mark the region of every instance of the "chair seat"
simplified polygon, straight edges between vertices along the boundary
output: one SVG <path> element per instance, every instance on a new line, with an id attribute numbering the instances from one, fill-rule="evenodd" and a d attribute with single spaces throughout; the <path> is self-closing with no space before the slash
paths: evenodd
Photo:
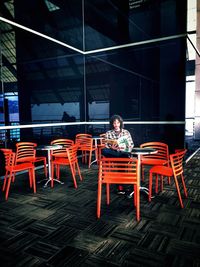
<path id="1" fill-rule="evenodd" d="M 33 156 L 28 157 L 30 156 L 25 156 L 27 157 L 18 158 L 17 161 L 17 165 L 18 163 L 22 164 L 20 163 L 30 162 L 34 162 L 35 161 L 35 157 Z"/>
<path id="2" fill-rule="evenodd" d="M 56 157 L 53 161 L 54 164 L 69 164 L 69 159 L 67 158 Z"/>
<path id="3" fill-rule="evenodd" d="M 166 176 L 173 176 L 173 171 L 171 167 L 161 166 L 157 165 L 155 166 L 150 169 L 150 173 L 155 173 Z"/>
<path id="4" fill-rule="evenodd" d="M 47 158 L 44 156 L 36 156 L 34 160 L 34 162 L 37 162 L 45 160 Z"/>
<path id="5" fill-rule="evenodd" d="M 34 166 L 33 164 L 29 163 L 21 163 L 23 164 L 19 164 L 14 166 L 6 166 L 6 170 L 11 171 L 17 172 L 20 171 L 26 170 L 30 168 L 33 168 Z"/>
<path id="6" fill-rule="evenodd" d="M 67 152 L 61 152 L 63 153 L 59 153 L 53 154 L 54 159 L 55 158 L 63 157 L 67 158 L 68 156 L 67 157 Z"/>
<path id="7" fill-rule="evenodd" d="M 160 159 L 142 158 L 141 161 L 142 164 L 151 165 L 165 165 L 169 162 L 166 160 Z"/>

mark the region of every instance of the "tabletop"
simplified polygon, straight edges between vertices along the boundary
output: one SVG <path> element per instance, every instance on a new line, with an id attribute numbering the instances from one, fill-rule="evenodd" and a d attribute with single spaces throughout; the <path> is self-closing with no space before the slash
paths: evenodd
<path id="1" fill-rule="evenodd" d="M 150 154 L 157 153 L 157 150 L 152 148 L 141 148 L 137 147 L 139 148 L 132 148 L 130 152 L 129 150 L 129 153 L 134 154 L 142 154 L 140 155 L 145 154 Z"/>
<path id="2" fill-rule="evenodd" d="M 63 147 L 62 145 L 39 145 L 39 147 L 38 145 L 36 149 L 41 150 L 50 150 L 59 149 Z"/>

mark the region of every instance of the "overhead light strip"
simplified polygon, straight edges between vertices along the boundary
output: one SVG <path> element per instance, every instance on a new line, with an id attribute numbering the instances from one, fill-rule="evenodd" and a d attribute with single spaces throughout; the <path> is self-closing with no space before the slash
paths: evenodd
<path id="1" fill-rule="evenodd" d="M 165 37 L 152 39 L 150 40 L 143 41 L 126 44 L 122 45 L 109 47 L 105 48 L 98 49 L 87 51 L 83 51 L 58 40 L 47 35 L 41 33 L 37 31 L 31 29 L 20 24 L 4 18 L 0 16 L 0 20 L 7 23 L 22 29 L 37 35 L 44 38 L 61 45 L 79 53 L 84 55 L 88 55 L 96 53 L 109 51 L 119 49 L 130 47 L 147 44 L 151 43 L 164 41 L 169 40 L 177 39 L 178 38 L 187 37 L 187 34 L 182 34 Z"/>

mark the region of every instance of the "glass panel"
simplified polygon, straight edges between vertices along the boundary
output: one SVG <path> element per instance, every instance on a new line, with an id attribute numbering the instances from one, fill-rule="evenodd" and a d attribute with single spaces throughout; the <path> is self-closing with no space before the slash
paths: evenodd
<path id="1" fill-rule="evenodd" d="M 98 1 L 62 1 L 54 0 L 34 1 L 30 0 L 28 6 L 26 0 L 15 1 L 15 12 L 11 9 L 9 17 L 5 11 L 5 17 L 12 19 L 15 14 L 15 21 L 26 26 L 57 39 L 56 43 L 24 30 L 2 23 L 1 28 L 5 35 L 3 41 L 5 52 L 4 66 L 5 90 L 14 94 L 19 90 L 19 104 L 20 124 L 27 124 L 61 122 L 108 121 L 112 114 L 117 113 L 121 115 L 125 121 L 154 121 L 158 122 L 163 121 L 175 122 L 184 120 L 185 86 L 185 38 L 180 38 L 137 45 L 138 42 L 185 33 L 186 17 L 186 1 L 153 1 L 149 0 L 143 1 L 126 0 L 120 1 L 110 1 L 106 0 Z M 45 143 L 58 136 L 67 136 L 74 137 L 75 133 L 87 131 L 94 134 L 104 132 L 109 129 L 109 125 L 104 123 L 100 125 L 84 125 L 74 126 L 62 125 L 20 130 L 19 138 L 23 140 L 34 139 Z M 182 126 L 177 125 L 169 131 L 164 126 L 150 124 L 144 125 L 136 125 L 132 124 L 127 126 L 135 137 L 136 144 L 152 138 L 176 142 L 166 132 L 176 131 L 182 141 Z M 128 44 L 133 45 L 119 49 L 107 50 L 109 46 Z M 91 50 L 105 47 L 104 51 L 84 54 L 81 50 Z M 62 119 L 65 111 L 70 116 L 66 119 Z M 14 136 L 18 139 L 18 133 L 14 132 Z M 8 129 L 9 139 L 12 131 Z M 86 18 L 83 25 L 83 13 Z M 66 43 L 59 44 L 59 40 Z M 81 7 L 84 2 L 84 11 Z"/>
<path id="2" fill-rule="evenodd" d="M 175 40 L 152 43 L 152 44 L 114 50 L 89 56 L 86 57 L 86 81 L 88 109 L 88 117 L 90 121 L 108 120 L 111 115 L 116 114 L 120 114 L 125 120 L 138 121 L 175 121 L 177 120 L 184 121 L 185 115 L 185 59 L 182 54 L 185 50 L 185 39 L 181 38 Z"/>
<path id="3" fill-rule="evenodd" d="M 19 1 L 15 1 L 15 20 L 16 22 L 32 29 L 41 33 L 49 36 L 76 48 L 83 50 L 83 28 L 82 1 L 73 0 L 73 1 L 68 0 L 66 1 L 53 0 L 49 1 L 41 1 L 29 0 L 28 5 L 26 0 L 21 0 Z"/>
<path id="4" fill-rule="evenodd" d="M 50 41 L 20 30 L 18 30 L 16 35 L 17 51 L 18 81 L 20 85 L 20 117 L 21 123 L 33 122 L 36 123 L 53 123 L 62 122 L 63 113 L 65 112 L 69 115 L 69 119 L 64 121 L 72 122 L 85 120 L 84 95 L 84 59 L 82 55 Z M 27 112 L 23 112 L 26 106 Z M 27 42 L 24 44 L 24 39 Z"/>
<path id="5" fill-rule="evenodd" d="M 100 1 L 96 0 L 93 1 L 85 0 L 85 4 L 84 8 L 85 14 L 85 41 L 86 51 L 109 47 L 119 45 L 137 42 L 174 35 L 186 33 L 186 19 L 187 1 L 173 1 L 169 0 L 163 1 L 154 1 L 150 0 L 140 1 L 130 0 L 112 1 L 104 0 Z"/>

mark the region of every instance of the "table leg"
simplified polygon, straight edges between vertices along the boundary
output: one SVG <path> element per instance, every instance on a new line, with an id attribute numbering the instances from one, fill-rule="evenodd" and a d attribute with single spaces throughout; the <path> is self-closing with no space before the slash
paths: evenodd
<path id="1" fill-rule="evenodd" d="M 50 182 L 52 178 L 51 167 L 51 154 L 49 149 L 48 151 L 48 166 L 49 178 L 45 184 L 44 187 L 47 187 L 48 183 Z M 54 182 L 55 181 L 61 184 L 64 184 L 64 182 L 62 182 L 59 180 L 54 178 Z"/>
<path id="2" fill-rule="evenodd" d="M 50 149 L 47 149 L 48 155 L 48 178 L 43 179 L 37 182 L 40 183 L 45 180 L 47 180 L 43 187 L 45 187 L 43 188 L 47 187 L 48 183 L 50 182 L 52 178 L 51 167 L 51 153 Z M 64 182 L 59 181 L 61 180 L 55 179 L 53 180 L 61 184 L 64 184 Z"/>
<path id="3" fill-rule="evenodd" d="M 141 156 L 142 155 L 138 154 L 138 164 L 139 168 L 138 173 L 139 171 L 139 177 L 140 181 L 139 182 L 141 181 Z M 149 195 L 149 189 L 146 187 L 144 187 L 140 186 L 140 192 L 143 192 L 147 195 Z M 132 198 L 132 197 L 134 193 L 134 191 L 132 191 L 128 196 L 128 198 Z"/>
<path id="4" fill-rule="evenodd" d="M 90 167 L 93 163 L 97 162 L 96 151 L 95 152 L 95 158 L 96 156 L 95 160 L 92 161 L 90 165 Z M 98 146 L 97 147 L 98 143 L 97 145 L 97 139 L 94 139 L 95 146 L 96 150 Z"/>

